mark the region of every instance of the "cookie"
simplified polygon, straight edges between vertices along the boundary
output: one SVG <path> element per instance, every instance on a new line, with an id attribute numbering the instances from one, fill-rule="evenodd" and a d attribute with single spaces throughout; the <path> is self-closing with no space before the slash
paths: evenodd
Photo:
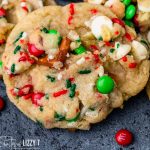
<path id="1" fill-rule="evenodd" d="M 105 119 L 114 108 L 122 107 L 124 101 L 140 92 L 145 86 L 149 76 L 149 69 L 148 52 L 146 46 L 142 44 L 134 29 L 127 26 L 119 19 L 107 7 L 85 3 L 78 4 L 71 4 L 64 7 L 51 6 L 35 11 L 27 16 L 23 21 L 16 25 L 8 38 L 5 51 L 3 55 L 3 63 L 4 79 L 8 96 L 13 103 L 27 116 L 34 121 L 41 124 L 46 128 L 72 128 L 86 130 L 90 129 L 90 124 L 97 123 Z"/>
<path id="2" fill-rule="evenodd" d="M 98 4 L 105 5 L 105 6 L 110 8 L 118 17 L 122 19 L 122 18 L 127 19 L 126 22 L 126 23 L 130 24 L 128 23 L 134 22 L 135 26 L 140 29 L 141 32 L 146 32 L 150 27 L 150 21 L 149 23 L 150 15 L 150 1 L 148 0 L 141 0 L 135 1 L 137 0 L 132 0 L 132 1 L 131 5 L 129 1 L 111 0 L 85 0 L 85 2 L 88 2 L 94 4 Z M 134 18 L 130 18 L 130 14 L 131 16 L 136 9 L 136 11 Z M 135 6 L 137 5 L 137 11 L 136 8 L 136 7 L 134 7 L 135 4 Z M 127 17 L 128 15 L 129 17 L 129 18 Z M 130 20 L 132 19 L 132 21 Z"/>
<path id="3" fill-rule="evenodd" d="M 29 13 L 34 10 L 40 8 L 44 5 L 42 0 L 31 0 L 33 1 L 27 0 L 2 0 L 1 2 L 0 0 L 1 13 L 4 12 L 6 12 L 0 16 L 0 41 L 0 56 L 3 52 L 5 47 L 5 42 L 7 38 L 7 37 L 14 26 L 17 23 L 23 19 Z M 2 69 L 0 66 L 0 77 L 2 77 Z M 1 55 L 0 57 L 0 62 L 2 65 L 1 57 Z"/>

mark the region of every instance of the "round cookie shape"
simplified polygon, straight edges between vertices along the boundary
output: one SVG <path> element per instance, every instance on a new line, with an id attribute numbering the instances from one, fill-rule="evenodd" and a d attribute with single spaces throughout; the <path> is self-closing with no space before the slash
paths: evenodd
<path id="1" fill-rule="evenodd" d="M 139 41 L 139 40 L 133 29 L 124 25 L 109 9 L 103 6 L 93 5 L 86 3 L 80 3 L 78 4 L 71 4 L 64 7 L 54 6 L 45 7 L 30 14 L 14 28 L 7 41 L 6 49 L 3 56 L 4 81 L 6 85 L 7 93 L 11 101 L 26 115 L 33 120 L 47 128 L 73 128 L 85 130 L 89 129 L 91 124 L 99 122 L 106 118 L 111 111 L 115 108 L 122 107 L 124 100 L 125 100 L 141 91 L 144 87 L 148 79 L 149 73 L 149 69 L 146 69 L 149 63 L 147 53 L 144 53 L 145 57 L 136 60 L 134 55 L 132 53 L 132 44 L 133 40 Z M 97 90 L 96 85 L 97 80 L 105 76 L 110 77 L 108 84 L 112 87 L 105 94 L 101 91 Z M 107 18 L 112 24 L 111 29 L 107 24 L 104 19 L 99 32 L 100 37 L 96 38 L 92 23 L 100 16 L 106 16 L 101 18 Z M 134 68 L 130 68 L 131 64 L 136 64 Z M 137 49 L 134 49 L 134 53 L 137 53 Z M 97 13 L 93 14 L 94 9 Z"/>

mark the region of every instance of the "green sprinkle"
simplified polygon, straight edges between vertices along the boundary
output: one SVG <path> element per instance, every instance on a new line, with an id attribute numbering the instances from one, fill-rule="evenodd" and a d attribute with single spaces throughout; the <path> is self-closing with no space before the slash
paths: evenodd
<path id="1" fill-rule="evenodd" d="M 72 84 L 70 88 L 70 92 L 69 97 L 72 98 L 75 96 L 76 84 Z"/>
<path id="2" fill-rule="evenodd" d="M 68 78 L 66 81 L 66 88 L 70 88 L 71 86 L 71 82 Z"/>
<path id="3" fill-rule="evenodd" d="M 43 127 L 44 126 L 42 122 L 38 120 L 36 120 L 36 122 L 39 126 Z"/>
<path id="4" fill-rule="evenodd" d="M 58 45 L 60 45 L 62 40 L 62 37 L 60 35 L 58 38 Z"/>
<path id="5" fill-rule="evenodd" d="M 77 73 L 82 74 L 87 74 L 91 73 L 91 70 L 81 70 Z"/>
<path id="6" fill-rule="evenodd" d="M 22 47 L 18 45 L 15 49 L 14 52 L 14 54 L 18 54 L 16 53 L 19 52 L 21 48 Z"/>
<path id="7" fill-rule="evenodd" d="M 116 50 L 112 48 L 111 50 L 110 48 L 110 53 L 112 53 Z"/>
<path id="8" fill-rule="evenodd" d="M 102 54 L 98 55 L 102 58 L 104 58 L 104 56 Z"/>
<path id="9" fill-rule="evenodd" d="M 22 36 L 24 32 L 21 32 L 14 42 L 13 41 L 14 45 L 17 41 L 19 41 Z"/>
<path id="10" fill-rule="evenodd" d="M 94 111 L 95 111 L 95 108 L 91 108 L 93 107 L 89 108 L 89 110 Z"/>
<path id="11" fill-rule="evenodd" d="M 119 42 L 118 44 L 117 42 L 117 48 L 121 47 L 120 46 Z"/>
<path id="12" fill-rule="evenodd" d="M 15 73 L 15 64 L 12 64 L 11 68 L 11 72 L 14 73 Z"/>
<path id="13" fill-rule="evenodd" d="M 55 112 L 54 117 L 56 121 L 64 121 L 65 120 L 65 116 L 62 115 L 57 113 L 58 112 Z"/>
<path id="14" fill-rule="evenodd" d="M 0 60 L 0 68 L 2 68 L 3 64 L 2 60 L 1 62 Z"/>
<path id="15" fill-rule="evenodd" d="M 54 77 L 47 75 L 47 79 L 51 81 L 51 82 L 55 82 L 56 78 L 55 80 L 55 77 Z"/>
<path id="16" fill-rule="evenodd" d="M 83 53 L 87 51 L 86 50 L 84 46 L 80 45 L 79 47 L 74 50 L 74 53 L 78 55 Z"/>
<path id="17" fill-rule="evenodd" d="M 48 29 L 44 27 L 41 31 L 45 33 L 49 33 L 49 30 Z"/>
<path id="18" fill-rule="evenodd" d="M 103 39 L 101 35 L 98 39 L 99 41 L 103 41 Z"/>
<path id="19" fill-rule="evenodd" d="M 81 39 L 80 38 L 75 41 L 77 42 L 81 42 Z"/>
<path id="20" fill-rule="evenodd" d="M 51 34 L 56 34 L 59 33 L 55 30 L 49 30 L 48 33 Z"/>
<path id="21" fill-rule="evenodd" d="M 39 108 L 42 113 L 43 111 L 43 107 L 41 105 L 40 108 Z"/>
<path id="22" fill-rule="evenodd" d="M 79 119 L 80 115 L 80 113 L 78 113 L 77 116 L 71 119 L 66 119 L 66 121 L 70 122 L 68 123 L 75 122 Z"/>
<path id="23" fill-rule="evenodd" d="M 141 42 L 141 43 L 145 44 L 149 49 L 150 47 L 148 43 L 147 41 L 146 43 L 146 41 L 142 39 Z"/>
<path id="24" fill-rule="evenodd" d="M 49 94 L 45 94 L 46 101 L 47 100 L 49 99 Z"/>

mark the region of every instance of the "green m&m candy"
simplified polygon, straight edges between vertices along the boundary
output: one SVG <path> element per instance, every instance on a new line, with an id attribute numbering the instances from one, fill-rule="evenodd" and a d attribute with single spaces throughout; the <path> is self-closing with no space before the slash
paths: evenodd
<path id="1" fill-rule="evenodd" d="M 2 68 L 3 64 L 2 60 L 1 62 L 0 60 L 0 70 Z"/>
<path id="2" fill-rule="evenodd" d="M 83 53 L 87 51 L 86 50 L 84 46 L 80 45 L 79 47 L 74 50 L 75 54 L 77 54 L 78 55 Z"/>
<path id="3" fill-rule="evenodd" d="M 125 22 L 125 24 L 133 28 L 134 28 L 134 23 L 133 25 L 132 21 L 128 20 L 123 21 Z"/>
<path id="4" fill-rule="evenodd" d="M 105 75 L 103 76 L 98 78 L 97 82 L 96 83 L 96 87 L 99 92 L 103 94 L 108 94 L 112 92 L 114 88 L 115 84 L 113 80 L 110 76 Z"/>
<path id="5" fill-rule="evenodd" d="M 131 0 L 122 0 L 122 1 L 126 7 L 127 6 L 131 3 Z"/>
<path id="6" fill-rule="evenodd" d="M 126 8 L 125 17 L 128 21 L 129 20 L 133 18 L 136 12 L 136 9 L 134 5 L 130 5 Z"/>

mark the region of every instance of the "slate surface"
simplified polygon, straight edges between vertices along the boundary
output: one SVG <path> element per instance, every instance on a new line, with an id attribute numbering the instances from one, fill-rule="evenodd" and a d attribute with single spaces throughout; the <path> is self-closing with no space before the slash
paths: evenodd
<path id="1" fill-rule="evenodd" d="M 4 111 L 0 113 L 0 150 L 9 150 L 16 146 L 16 149 L 21 150 L 17 144 L 22 143 L 26 140 L 26 142 L 29 138 L 31 143 L 27 143 L 32 145 L 31 140 L 35 140 L 35 147 L 27 145 L 21 148 L 33 150 L 37 148 L 41 150 L 125 150 L 150 150 L 150 102 L 147 97 L 144 91 L 135 97 L 126 102 L 123 110 L 119 109 L 114 110 L 109 116 L 106 120 L 101 123 L 92 126 L 91 131 L 76 131 L 75 133 L 71 132 L 65 130 L 57 129 L 50 130 L 44 129 L 27 118 L 11 103 L 9 101 L 6 95 L 5 91 L 5 87 L 2 81 L 0 81 L 0 94 L 4 99 L 6 101 L 7 105 Z M 126 148 L 121 147 L 116 144 L 114 137 L 116 131 L 123 128 L 126 128 L 133 132 L 134 136 L 134 140 L 133 144 Z M 59 0 L 59 4 L 65 4 L 61 1 Z M 37 140 L 40 140 L 39 144 L 37 144 Z M 8 139 L 6 141 L 6 135 Z"/>

